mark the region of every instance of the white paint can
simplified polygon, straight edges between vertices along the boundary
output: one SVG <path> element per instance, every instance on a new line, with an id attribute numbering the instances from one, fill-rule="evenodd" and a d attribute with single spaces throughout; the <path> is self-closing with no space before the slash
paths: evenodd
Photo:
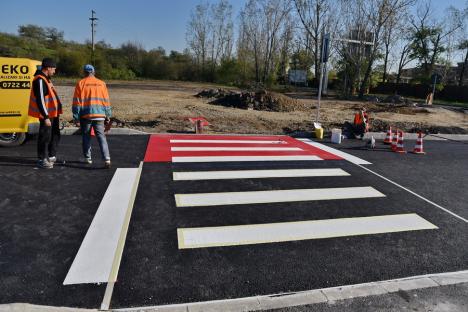
<path id="1" fill-rule="evenodd" d="M 340 144 L 342 139 L 342 133 L 341 129 L 334 128 L 333 130 L 332 128 L 331 142 L 333 143 Z"/>

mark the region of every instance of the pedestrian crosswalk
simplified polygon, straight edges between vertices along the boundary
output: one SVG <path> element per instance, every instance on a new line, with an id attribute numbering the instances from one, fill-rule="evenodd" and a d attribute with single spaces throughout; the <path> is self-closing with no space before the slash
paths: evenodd
<path id="1" fill-rule="evenodd" d="M 182 249 L 259 244 L 363 235 L 437 229 L 438 227 L 414 213 L 395 214 L 312 220 L 305 220 L 290 222 L 210 226 L 202 227 L 181 227 L 177 229 L 178 247 Z M 176 208 L 214 207 L 218 206 L 231 207 L 238 205 L 267 205 L 273 203 L 284 203 L 292 208 L 298 202 L 311 202 L 310 209 L 314 208 L 314 203 L 318 201 L 340 201 L 354 199 L 386 198 L 386 195 L 372 186 L 354 186 L 351 174 L 340 168 L 312 168 L 308 165 L 301 168 L 285 169 L 280 166 L 276 169 L 263 169 L 249 170 L 237 167 L 237 170 L 215 170 L 193 171 L 174 170 L 172 176 L 175 183 L 185 181 L 223 181 L 229 186 L 229 180 L 236 181 L 244 179 L 277 179 L 335 177 L 344 177 L 349 179 L 349 186 L 290 189 L 286 185 L 283 189 L 219 192 L 213 192 L 209 189 L 202 193 L 184 192 L 183 188 L 178 188 L 174 195 Z M 353 163 L 366 164 L 367 162 L 342 152 L 336 153 L 333 149 L 309 140 L 299 141 L 285 136 L 271 137 L 255 137 L 197 136 L 166 136 L 152 139 L 166 150 L 164 157 L 161 153 L 147 153 L 146 161 L 170 161 L 174 163 L 185 163 L 184 170 L 191 163 L 244 162 L 250 161 L 258 162 L 257 168 L 276 161 L 319 161 L 346 159 Z"/>

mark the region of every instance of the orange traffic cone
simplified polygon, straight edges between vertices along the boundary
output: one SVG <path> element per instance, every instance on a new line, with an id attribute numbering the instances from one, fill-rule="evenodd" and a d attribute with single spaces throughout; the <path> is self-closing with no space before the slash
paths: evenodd
<path id="1" fill-rule="evenodd" d="M 417 154 L 426 154 L 423 150 L 423 143 L 422 132 L 419 132 L 418 137 L 416 143 L 416 144 L 412 153 Z"/>
<path id="2" fill-rule="evenodd" d="M 395 150 L 395 152 L 400 153 L 406 153 L 405 149 L 404 151 L 404 146 L 403 141 L 404 141 L 403 137 L 403 133 L 404 132 L 400 131 L 398 133 L 398 139 L 397 146 Z"/>
<path id="3" fill-rule="evenodd" d="M 383 142 L 385 144 L 391 144 L 392 142 L 392 130 L 390 126 L 389 129 L 387 132 L 386 137 Z"/>
<path id="4" fill-rule="evenodd" d="M 393 138 L 391 144 L 391 150 L 394 151 L 395 151 L 397 147 L 398 135 L 398 130 L 394 132 Z"/>
<path id="5" fill-rule="evenodd" d="M 95 135 L 94 129 L 92 126 L 91 128 L 90 134 L 93 138 Z"/>

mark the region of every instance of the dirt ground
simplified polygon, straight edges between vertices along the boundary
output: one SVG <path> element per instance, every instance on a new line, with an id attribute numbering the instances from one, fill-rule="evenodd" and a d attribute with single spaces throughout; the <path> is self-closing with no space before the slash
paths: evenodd
<path id="1" fill-rule="evenodd" d="M 164 132 L 193 132 L 193 127 L 187 119 L 189 117 L 203 116 L 212 124 L 206 129 L 207 133 L 270 134 L 294 134 L 311 132 L 313 128 L 311 121 L 315 120 L 317 100 L 310 92 L 293 92 L 285 94 L 296 99 L 302 104 L 299 109 L 291 112 L 273 112 L 241 109 L 210 104 L 212 99 L 194 97 L 197 93 L 205 89 L 219 88 L 219 86 L 199 83 L 166 81 L 135 81 L 129 82 L 113 81 L 108 83 L 114 117 L 123 122 L 124 126 L 149 132 L 159 133 Z M 365 106 L 370 114 L 372 125 L 371 131 L 385 131 L 389 125 L 410 132 L 421 130 L 433 133 L 468 133 L 468 111 L 463 109 L 436 107 L 426 107 L 366 102 L 338 100 L 331 97 L 321 101 L 320 120 L 326 131 L 336 127 L 340 128 L 345 121 L 352 121 L 355 110 Z M 64 106 L 63 120 L 72 122 L 71 104 L 74 87 L 72 83 L 62 82 L 56 85 Z"/>

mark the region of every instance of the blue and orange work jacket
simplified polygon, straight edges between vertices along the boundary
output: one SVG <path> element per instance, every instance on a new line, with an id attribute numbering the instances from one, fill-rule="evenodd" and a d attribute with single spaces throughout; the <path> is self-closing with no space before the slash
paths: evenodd
<path id="1" fill-rule="evenodd" d="M 37 118 L 44 119 L 45 117 L 50 118 L 54 118 L 61 114 L 62 114 L 62 106 L 57 94 L 53 85 L 45 76 L 41 75 L 36 75 L 33 80 L 33 84 L 37 79 L 42 79 L 46 87 L 48 92 L 46 93 L 41 90 L 39 96 L 41 96 L 41 99 L 36 98 L 36 95 L 33 88 L 31 88 L 28 115 Z M 43 105 L 40 110 L 39 105 Z"/>
<path id="2" fill-rule="evenodd" d="M 101 80 L 93 76 L 89 76 L 77 82 L 73 98 L 72 111 L 74 120 L 78 120 L 82 118 L 87 119 L 102 119 L 111 117 L 111 107 L 107 88 L 105 83 Z"/>

